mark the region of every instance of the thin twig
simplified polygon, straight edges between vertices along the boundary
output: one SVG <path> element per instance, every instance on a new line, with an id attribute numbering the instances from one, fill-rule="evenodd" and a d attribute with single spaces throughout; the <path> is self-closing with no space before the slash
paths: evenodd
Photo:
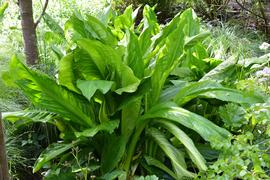
<path id="1" fill-rule="evenodd" d="M 40 22 L 42 18 L 45 14 L 48 4 L 49 0 L 46 0 L 41 14 L 40 16 L 35 23 L 34 26 L 36 28 Z"/>
<path id="2" fill-rule="evenodd" d="M 243 9 L 256 16 L 262 19 L 264 19 L 262 16 L 255 13 L 247 8 L 237 0 L 235 0 L 238 5 Z"/>
<path id="3" fill-rule="evenodd" d="M 260 11 L 262 16 L 264 20 L 266 33 L 269 34 L 268 23 L 268 19 L 265 13 L 263 4 L 262 4 L 261 0 L 258 0 L 259 6 Z"/>

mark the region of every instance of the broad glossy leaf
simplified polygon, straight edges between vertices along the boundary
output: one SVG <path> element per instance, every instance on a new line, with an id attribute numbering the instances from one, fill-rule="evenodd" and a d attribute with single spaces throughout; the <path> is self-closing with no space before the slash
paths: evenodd
<path id="1" fill-rule="evenodd" d="M 186 10 L 181 14 L 180 19 L 179 26 L 181 26 L 182 27 L 185 34 L 185 35 L 190 37 L 195 36 L 200 33 L 200 24 L 199 19 L 196 14 L 194 10 L 190 8 Z"/>
<path id="2" fill-rule="evenodd" d="M 124 108 L 122 109 L 121 114 L 121 130 L 122 134 L 129 138 L 129 137 L 133 131 L 136 125 L 136 121 L 137 121 L 141 111 L 141 99 L 139 99 L 131 103 Z"/>
<path id="3" fill-rule="evenodd" d="M 231 135 L 228 131 L 220 127 L 219 127 L 207 119 L 201 116 L 196 114 L 177 106 L 176 104 L 169 102 L 168 103 L 164 103 L 156 105 L 156 106 L 149 110 L 146 114 L 142 116 L 142 120 L 151 119 L 156 119 L 161 118 L 169 120 L 173 122 L 178 123 L 197 132 L 201 137 L 207 141 L 209 141 L 213 146 L 216 143 L 228 141 L 230 139 Z"/>
<path id="4" fill-rule="evenodd" d="M 99 19 L 106 27 L 112 18 L 113 16 L 113 14 L 112 5 L 108 5 L 110 6 L 105 7 L 103 11 L 102 12 L 102 13 L 99 17 Z"/>
<path id="5" fill-rule="evenodd" d="M 143 31 L 149 28 L 151 29 L 151 34 L 155 35 L 156 34 L 158 33 L 160 29 L 158 28 L 160 28 L 158 22 L 155 12 L 154 7 L 150 7 L 149 5 L 145 5 L 143 11 L 143 21 L 144 29 Z"/>
<path id="6" fill-rule="evenodd" d="M 70 43 L 73 43 L 80 39 L 84 38 L 89 37 L 89 36 L 86 30 L 85 31 L 84 22 L 82 20 L 77 17 L 78 16 L 73 15 L 65 24 L 64 31 L 66 40 Z"/>
<path id="7" fill-rule="evenodd" d="M 224 61 L 213 69 L 204 75 L 200 80 L 201 81 L 210 80 L 215 81 L 220 83 L 229 78 L 234 77 L 237 72 L 236 73 L 237 67 L 237 63 L 233 56 L 231 58 L 225 61 Z"/>
<path id="8" fill-rule="evenodd" d="M 192 72 L 193 67 L 192 69 L 188 67 L 179 67 L 179 66 L 175 68 L 170 74 L 171 75 L 177 76 L 179 79 L 187 81 L 192 81 L 197 80 L 196 74 L 193 70 Z"/>
<path id="9" fill-rule="evenodd" d="M 133 29 L 134 27 L 133 23 L 134 21 L 133 17 L 137 17 L 135 16 L 133 16 L 133 12 L 131 4 L 130 6 L 128 6 L 125 10 L 123 14 L 115 18 L 114 23 L 114 27 L 117 29 L 125 30 L 128 29 Z"/>
<path id="10" fill-rule="evenodd" d="M 148 128 L 147 130 L 147 134 L 152 137 L 155 141 L 160 147 L 172 162 L 173 163 L 175 164 L 177 169 L 176 174 L 178 178 L 187 177 L 194 177 L 195 175 L 187 170 L 186 167 L 183 154 L 173 146 L 170 143 L 167 139 L 164 134 L 163 134 L 158 130 L 154 128 Z"/>
<path id="11" fill-rule="evenodd" d="M 70 180 L 74 180 L 76 179 L 76 175 L 74 173 L 70 172 L 66 173 L 61 173 L 58 175 L 54 174 L 47 176 L 44 177 L 44 180 L 63 180 L 61 179 Z"/>
<path id="12" fill-rule="evenodd" d="M 154 42 L 154 47 L 155 47 L 160 44 L 163 44 L 163 41 L 166 40 L 167 37 L 178 27 L 180 18 L 180 13 L 179 13 L 167 24 L 166 24 L 164 28 L 153 38 Z"/>
<path id="13" fill-rule="evenodd" d="M 81 39 L 83 40 L 79 40 L 78 43 L 79 47 L 83 49 L 83 50 L 87 52 L 91 59 L 95 64 L 97 68 L 102 76 L 102 77 L 106 77 L 107 73 L 106 66 L 106 59 L 104 59 L 108 57 L 112 54 L 111 50 L 112 51 L 110 47 L 105 46 L 105 45 L 98 41 L 87 39 Z M 104 48 L 102 47 L 106 47 L 106 49 Z"/>
<path id="14" fill-rule="evenodd" d="M 76 74 L 83 79 L 89 80 L 104 79 L 103 75 L 101 73 L 94 62 L 86 51 L 78 48 L 74 50 L 74 64 L 73 69 L 75 74 Z"/>
<path id="15" fill-rule="evenodd" d="M 108 28 L 103 24 L 96 18 L 92 16 L 88 15 L 87 17 L 87 21 L 83 21 L 85 22 L 85 28 L 89 33 L 93 39 L 97 39 L 101 41 L 106 44 L 111 45 L 117 45 L 117 41 L 116 37 L 112 34 L 111 30 Z"/>
<path id="16" fill-rule="evenodd" d="M 111 86 L 115 83 L 113 81 L 99 80 L 85 81 L 87 80 L 78 80 L 77 82 L 77 86 L 81 91 L 84 96 L 90 101 L 92 97 L 95 93 L 98 90 L 104 94 L 105 94 L 113 87 Z"/>
<path id="17" fill-rule="evenodd" d="M 154 8 L 151 7 L 147 5 L 144 6 L 143 15 L 143 20 L 140 22 L 143 23 L 143 29 L 140 35 L 138 40 L 140 49 L 141 49 L 141 53 L 144 58 L 147 58 L 148 55 L 153 47 L 153 45 L 152 47 L 154 41 L 150 38 L 158 33 L 160 29 L 156 16 L 154 12 Z M 145 64 L 147 64 L 148 60 L 146 60 Z"/>
<path id="18" fill-rule="evenodd" d="M 59 143 L 61 142 L 57 143 L 51 144 L 48 148 L 41 153 L 34 166 L 33 171 L 34 173 L 41 169 L 45 163 L 49 162 L 51 160 L 56 158 L 60 155 L 67 151 L 78 144 L 80 142 L 78 141 L 74 141 L 76 142 L 68 143 L 69 144 Z"/>
<path id="19" fill-rule="evenodd" d="M 80 93 L 75 85 L 76 79 L 73 71 L 74 63 L 74 57 L 72 53 L 69 54 L 65 56 L 65 57 L 61 59 L 59 67 L 59 71 L 58 76 L 59 84 L 66 87 L 71 90 L 75 92 Z"/>
<path id="20" fill-rule="evenodd" d="M 193 161 L 197 166 L 198 168 L 202 170 L 206 170 L 207 168 L 205 159 L 203 157 L 197 149 L 194 144 L 191 138 L 183 131 L 174 124 L 170 122 L 162 120 L 158 120 L 160 121 L 157 121 L 160 125 L 166 129 L 176 137 L 186 148 L 188 152 L 188 153 Z"/>
<path id="21" fill-rule="evenodd" d="M 80 95 L 74 93 L 59 85 L 53 80 L 45 75 L 34 71 L 29 69 L 23 64 L 14 56 L 11 61 L 10 68 L 10 74 L 12 74 L 12 78 L 17 85 L 22 89 L 25 94 L 31 101 L 35 106 L 43 108 L 49 111 L 53 112 L 78 124 L 89 126 L 94 126 L 95 122 L 91 119 L 89 111 L 90 106 L 87 101 L 83 99 Z"/>
<path id="22" fill-rule="evenodd" d="M 158 100 L 165 82 L 170 73 L 171 73 L 179 63 L 183 54 L 184 44 L 184 35 L 181 27 L 179 27 L 173 31 L 166 39 L 166 43 L 160 52 L 153 72 L 152 79 L 152 90 L 151 97 L 152 103 L 156 103 Z"/>
<path id="23" fill-rule="evenodd" d="M 197 97 L 212 98 L 218 99 L 224 101 L 228 101 L 238 103 L 245 103 L 250 104 L 255 103 L 264 102 L 263 98 L 258 96 L 247 94 L 243 92 L 234 89 L 226 88 L 221 85 L 220 84 L 213 81 L 203 81 L 199 82 L 191 83 L 180 90 L 175 97 L 175 101 L 178 105 L 182 105 L 193 99 Z"/>
<path id="24" fill-rule="evenodd" d="M 124 61 L 133 71 L 135 76 L 141 79 L 144 75 L 144 62 L 142 57 L 142 53 L 140 48 L 138 38 L 136 34 L 131 31 L 127 31 L 126 36 L 127 34 L 127 45 L 126 52 L 125 56 Z"/>
<path id="25" fill-rule="evenodd" d="M 130 92 L 128 93 L 134 92 L 136 91 L 139 84 L 140 84 L 140 80 L 135 76 L 132 70 L 128 66 L 123 63 L 121 58 L 122 58 L 118 51 L 109 46 L 102 43 L 101 42 L 88 39 L 85 39 L 78 41 L 79 46 L 88 52 L 88 53 L 92 59 L 95 63 L 103 77 L 109 76 L 108 71 L 112 72 L 111 76 L 114 75 L 111 80 L 114 80 L 118 89 L 115 90 L 116 93 L 121 94 L 124 92 Z M 108 70 L 107 67 L 111 67 Z M 115 75 L 113 74 L 116 73 Z"/>
<path id="26" fill-rule="evenodd" d="M 104 122 L 92 128 L 84 130 L 85 131 L 79 132 L 75 132 L 75 134 L 77 138 L 82 137 L 93 137 L 100 131 L 105 131 L 111 134 L 112 133 L 113 133 L 116 128 L 118 128 L 120 121 L 118 120 L 113 120 L 105 122 Z"/>

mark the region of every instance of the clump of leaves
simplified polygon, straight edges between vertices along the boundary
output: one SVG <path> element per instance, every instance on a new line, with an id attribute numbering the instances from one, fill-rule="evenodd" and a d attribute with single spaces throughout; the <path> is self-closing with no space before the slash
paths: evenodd
<path id="1" fill-rule="evenodd" d="M 269 149 L 267 148 L 262 148 L 261 145 L 270 147 L 269 146 L 269 141 L 265 142 L 256 143 L 252 132 L 247 132 L 240 135 L 235 136 L 232 141 L 232 144 L 227 148 L 223 149 L 219 156 L 218 160 L 212 165 L 210 165 L 208 170 L 204 173 L 200 173 L 199 179 L 206 179 L 221 178 L 232 179 L 236 178 L 243 179 L 265 179 L 269 178 L 269 167 L 270 169 L 269 162 L 270 164 Z"/>
<path id="2" fill-rule="evenodd" d="M 204 117 L 184 108 L 200 98 L 250 105 L 256 103 L 264 102 L 263 97 L 249 94 L 223 86 L 217 82 L 209 80 L 202 80 L 198 82 L 190 82 L 181 80 L 183 70 L 193 75 L 197 79 L 211 69 L 207 60 L 207 51 L 201 43 L 210 33 L 201 31 L 199 20 L 193 10 L 189 9 L 182 13 L 177 15 L 167 24 L 163 27 L 158 24 L 153 8 L 145 6 L 143 12 L 144 17 L 139 25 L 135 26 L 135 20 L 138 9 L 134 11 L 129 6 L 122 15 L 114 17 L 109 12 L 100 20 L 88 15 L 84 16 L 77 13 L 68 20 L 63 31 L 65 35 L 64 41 L 68 44 L 69 49 L 63 54 L 60 62 L 58 78 L 53 79 L 44 74 L 26 67 L 15 55 L 12 59 L 10 65 L 9 78 L 18 85 L 33 104 L 35 108 L 22 112 L 8 114 L 6 118 L 16 124 L 22 125 L 31 122 L 40 122 L 53 124 L 59 129 L 61 141 L 52 144 L 40 155 L 34 167 L 34 173 L 45 167 L 52 169 L 52 175 L 48 171 L 46 178 L 54 177 L 65 173 L 65 178 L 81 175 L 89 178 L 93 174 L 101 179 L 128 178 L 136 176 L 153 174 L 159 178 L 171 177 L 175 179 L 193 178 L 199 170 L 203 171 L 207 169 L 206 160 L 196 147 L 197 143 L 204 143 L 208 141 L 212 147 L 221 148 L 225 142 L 229 142 L 231 135 L 227 130 L 218 126 Z M 80 148 L 75 157 L 72 150 L 76 147 Z M 84 158 L 91 153 L 91 158 Z M 176 68 L 178 73 L 172 73 Z"/>
<path id="3" fill-rule="evenodd" d="M 261 103 L 246 107 L 231 103 L 224 106 L 220 108 L 219 112 L 223 121 L 225 126 L 231 129 L 231 131 L 234 135 L 231 142 L 229 146 L 223 146 L 223 148 L 219 155 L 218 160 L 208 167 L 208 171 L 200 173 L 199 179 L 225 178 L 234 179 L 232 178 L 249 179 L 255 178 L 262 179 L 269 178 L 269 162 L 270 158 L 269 153 L 269 134 L 269 125 L 270 111 L 268 103 Z"/>

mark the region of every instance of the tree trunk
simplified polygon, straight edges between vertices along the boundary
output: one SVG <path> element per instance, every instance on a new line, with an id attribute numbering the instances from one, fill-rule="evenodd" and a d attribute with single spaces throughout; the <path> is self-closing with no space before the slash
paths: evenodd
<path id="1" fill-rule="evenodd" d="M 1 112 L 0 114 L 0 180 L 7 180 L 9 179 L 8 170 L 8 165 L 7 160 L 5 147 L 4 130 L 2 122 Z"/>
<path id="2" fill-rule="evenodd" d="M 35 65 L 38 61 L 38 49 L 37 44 L 36 31 L 35 24 L 33 19 L 33 15 L 32 0 L 19 0 L 19 5 L 21 17 L 21 22 L 23 34 L 25 48 L 24 49 L 26 57 L 27 63 L 27 64 L 31 65 Z"/>

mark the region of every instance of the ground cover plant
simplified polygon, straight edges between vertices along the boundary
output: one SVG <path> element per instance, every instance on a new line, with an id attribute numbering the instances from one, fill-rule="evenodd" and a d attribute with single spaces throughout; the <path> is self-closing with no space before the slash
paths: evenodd
<path id="1" fill-rule="evenodd" d="M 254 172 L 259 178 L 268 177 L 268 150 L 261 154 L 263 146 L 254 146 L 252 142 L 258 140 L 259 136 L 252 137 L 247 129 L 257 124 L 254 129 L 259 131 L 268 122 L 255 114 L 261 110 L 256 106 L 267 108 L 267 97 L 264 92 L 259 93 L 257 89 L 242 90 L 249 81 L 243 80 L 259 69 L 258 65 L 267 64 L 269 60 L 266 56 L 260 58 L 224 61 L 210 57 L 206 46 L 203 42 L 210 34 L 200 28 L 200 22 L 194 11 L 190 9 L 178 14 L 168 24 L 160 25 L 152 7 L 144 6 L 142 20 L 137 27 L 135 22 L 138 11 L 128 7 L 123 14 L 115 15 L 110 8 L 98 19 L 90 15 L 75 13 L 65 24 L 63 30 L 60 25 L 49 34 L 60 39 L 62 49 L 53 49 L 60 59 L 57 77 L 49 76 L 23 64 L 19 57 L 15 56 L 11 59 L 10 70 L 3 76 L 19 86 L 34 106 L 22 112 L 7 114 L 6 119 L 13 122 L 15 126 L 23 126 L 29 123 L 35 122 L 52 124 L 58 128 L 59 141 L 51 144 L 38 158 L 34 167 L 34 172 L 43 171 L 46 179 L 89 179 L 93 178 L 106 179 L 129 179 L 134 178 L 157 179 L 212 178 L 220 176 L 234 178 L 248 177 Z M 244 165 L 231 175 L 228 166 L 221 166 L 231 157 L 241 158 L 228 165 L 232 168 L 239 165 Z M 239 135 L 239 128 L 243 128 L 243 136 Z M 254 112 L 255 116 L 245 116 L 250 112 Z M 236 151 L 241 156 L 233 156 Z M 236 118 L 230 115 L 236 113 Z M 239 147 L 239 143 L 244 145 Z"/>

